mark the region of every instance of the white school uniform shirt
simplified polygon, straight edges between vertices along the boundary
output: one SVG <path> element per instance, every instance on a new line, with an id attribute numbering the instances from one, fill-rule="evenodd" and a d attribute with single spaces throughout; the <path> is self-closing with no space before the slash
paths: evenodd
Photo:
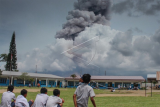
<path id="1" fill-rule="evenodd" d="M 56 96 L 49 96 L 48 100 L 47 101 L 46 107 L 57 107 L 57 103 L 58 104 L 62 103 L 62 99 L 60 97 Z"/>
<path id="2" fill-rule="evenodd" d="M 2 95 L 0 107 L 11 107 L 11 104 L 12 100 L 16 100 L 15 94 L 13 92 L 7 91 L 8 92 L 4 92 Z"/>
<path id="3" fill-rule="evenodd" d="M 29 107 L 29 104 L 27 100 L 23 95 L 19 95 L 16 100 L 15 105 L 15 107 Z"/>
<path id="4" fill-rule="evenodd" d="M 76 94 L 77 98 L 77 106 L 80 107 L 88 107 L 88 101 L 89 97 L 95 97 L 95 94 L 92 87 L 85 83 L 81 84 L 83 85 L 78 86 L 74 94 Z"/>
<path id="5" fill-rule="evenodd" d="M 44 107 L 47 102 L 49 96 L 46 94 L 38 94 L 36 97 L 36 98 L 32 107 Z"/>
<path id="6" fill-rule="evenodd" d="M 118 85 L 118 88 L 120 88 L 120 85 Z"/>

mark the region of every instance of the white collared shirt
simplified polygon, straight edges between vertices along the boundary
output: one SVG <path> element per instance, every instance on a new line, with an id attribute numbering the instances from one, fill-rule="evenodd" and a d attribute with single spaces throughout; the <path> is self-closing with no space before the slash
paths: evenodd
<path id="1" fill-rule="evenodd" d="M 85 83 L 83 84 L 78 86 L 74 94 L 76 94 L 77 98 L 77 106 L 80 107 L 88 107 L 88 101 L 89 97 L 95 97 L 95 94 L 92 87 Z"/>
<path id="2" fill-rule="evenodd" d="M 29 107 L 29 104 L 27 100 L 23 95 L 19 95 L 16 100 L 15 105 L 15 107 L 20 107 L 24 106 L 25 107 Z"/>
<path id="3" fill-rule="evenodd" d="M 11 107 L 11 104 L 12 100 L 16 100 L 15 94 L 13 92 L 7 91 L 8 92 L 4 92 L 2 95 L 0 107 Z"/>
<path id="4" fill-rule="evenodd" d="M 49 96 L 46 94 L 38 94 L 36 97 L 36 98 L 32 107 L 44 107 L 46 104 Z"/>
<path id="5" fill-rule="evenodd" d="M 56 105 L 62 103 L 62 99 L 60 97 L 56 96 L 49 96 L 48 100 L 47 101 L 46 107 L 53 107 L 58 106 Z"/>

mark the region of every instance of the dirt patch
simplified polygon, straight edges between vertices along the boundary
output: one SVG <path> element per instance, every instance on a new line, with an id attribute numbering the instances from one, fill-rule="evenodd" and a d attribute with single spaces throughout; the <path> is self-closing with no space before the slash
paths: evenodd
<path id="1" fill-rule="evenodd" d="M 100 97 L 113 96 L 145 96 L 145 90 L 119 90 L 121 91 L 117 90 L 115 91 L 117 92 L 111 92 L 107 94 L 96 94 L 96 97 Z M 147 90 L 146 92 L 146 96 L 150 96 L 151 94 L 150 95 L 151 91 L 151 90 Z M 152 90 L 153 93 L 154 92 L 160 92 L 160 90 Z"/>
<path id="2" fill-rule="evenodd" d="M 100 97 L 113 96 L 146 96 L 143 94 L 97 94 L 96 97 Z"/>
<path id="3" fill-rule="evenodd" d="M 38 89 L 27 89 L 28 92 L 40 92 L 40 88 Z M 12 92 L 16 93 L 20 93 L 22 89 L 14 89 L 14 91 Z M 2 89 L 1 88 L 0 93 L 6 92 L 8 90 L 6 89 Z M 53 91 L 53 89 L 46 89 L 49 91 Z M 58 89 L 61 90 L 68 90 L 66 89 Z"/>

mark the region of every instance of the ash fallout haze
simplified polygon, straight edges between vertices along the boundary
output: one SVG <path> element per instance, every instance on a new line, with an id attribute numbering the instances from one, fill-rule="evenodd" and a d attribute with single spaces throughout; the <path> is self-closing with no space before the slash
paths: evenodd
<path id="1" fill-rule="evenodd" d="M 160 9 L 160 0 L 49 0 L 45 1 L 41 0 L 30 1 L 32 0 L 23 1 L 17 0 L 12 1 L 8 0 L 0 0 L 0 54 L 9 52 L 9 46 L 12 34 L 15 30 L 16 37 L 17 53 L 17 62 L 19 71 L 24 72 L 35 72 L 37 64 L 37 72 L 50 73 L 62 76 L 68 76 L 73 73 L 79 74 L 82 73 L 89 73 L 93 75 L 104 75 L 106 70 L 106 75 L 141 75 L 145 77 L 149 73 L 155 73 L 156 71 L 160 71 Z M 0 67 L 3 71 L 5 63 L 0 62 Z"/>

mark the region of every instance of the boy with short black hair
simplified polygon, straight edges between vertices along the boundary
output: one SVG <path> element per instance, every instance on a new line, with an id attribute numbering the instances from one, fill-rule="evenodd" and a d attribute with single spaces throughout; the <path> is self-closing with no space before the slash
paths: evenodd
<path id="1" fill-rule="evenodd" d="M 14 92 L 13 94 L 14 86 L 10 85 L 9 87 L 8 85 L 7 92 L 4 92 L 2 95 L 0 107 L 9 107 L 14 107 L 14 104 L 12 104 L 12 106 L 11 105 L 12 100 L 14 100 L 15 102 L 16 98 Z"/>
<path id="2" fill-rule="evenodd" d="M 74 103 L 75 107 L 88 107 L 88 99 L 90 96 L 91 101 L 94 106 L 95 107 L 96 107 L 95 101 L 94 100 L 95 94 L 92 87 L 87 84 L 90 82 L 91 76 L 90 74 L 84 74 L 82 78 L 83 78 L 83 84 L 78 86 L 73 96 Z"/>
<path id="3" fill-rule="evenodd" d="M 56 89 L 53 90 L 53 95 L 55 96 L 50 96 L 47 101 L 46 107 L 62 107 L 64 102 L 64 99 L 63 99 L 59 97 L 60 95 L 60 90 Z"/>
<path id="4" fill-rule="evenodd" d="M 40 91 L 40 94 L 37 95 L 36 98 L 32 107 L 45 107 L 49 96 L 47 94 L 47 89 L 43 87 L 42 87 Z"/>
<path id="5" fill-rule="evenodd" d="M 32 100 L 31 99 L 28 103 L 26 98 L 27 96 L 27 90 L 26 89 L 22 89 L 21 91 L 21 95 L 18 96 L 16 100 L 15 107 L 31 107 L 34 101 Z"/>

